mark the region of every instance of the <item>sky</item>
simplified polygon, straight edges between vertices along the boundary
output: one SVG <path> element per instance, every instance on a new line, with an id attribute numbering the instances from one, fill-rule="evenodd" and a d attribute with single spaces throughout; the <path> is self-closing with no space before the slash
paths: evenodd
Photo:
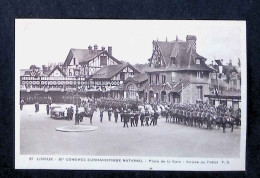
<path id="1" fill-rule="evenodd" d="M 245 28 L 245 22 L 241 21 L 198 21 L 194 20 L 190 21 L 158 20 L 90 20 L 77 19 L 70 20 L 66 19 L 16 19 L 15 24 L 15 56 L 16 64 L 22 69 L 27 69 L 33 64 L 37 66 L 48 65 L 48 63 L 53 63 L 64 62 L 71 48 L 87 49 L 89 45 L 93 46 L 97 43 L 99 50 L 103 46 L 105 47 L 112 46 L 112 50 L 113 56 L 119 60 L 123 60 L 133 64 L 140 63 L 138 64 L 147 63 L 152 54 L 152 40 L 166 41 L 164 40 L 172 41 L 176 39 L 176 35 L 181 40 L 186 40 L 186 35 L 195 35 L 197 38 L 197 53 L 208 59 L 207 60 L 208 65 L 213 59 L 223 59 L 225 64 L 231 60 L 236 66 L 239 58 L 245 60 L 242 53 L 244 45 L 241 44 L 246 41 Z"/>

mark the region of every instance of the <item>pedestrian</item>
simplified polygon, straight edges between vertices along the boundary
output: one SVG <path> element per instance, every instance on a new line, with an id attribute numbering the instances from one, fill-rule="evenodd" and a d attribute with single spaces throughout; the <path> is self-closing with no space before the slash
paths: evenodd
<path id="1" fill-rule="evenodd" d="M 135 114 L 131 113 L 131 109 L 128 109 L 128 112 L 130 116 L 128 117 L 130 117 L 131 127 L 134 126 L 135 126 L 134 121 L 134 115 Z"/>
<path id="2" fill-rule="evenodd" d="M 121 108 L 120 117 L 121 118 L 121 122 L 123 122 L 123 118 L 124 112 L 123 108 Z"/>
<path id="3" fill-rule="evenodd" d="M 68 119 L 66 120 L 70 120 L 69 111 L 70 113 L 70 108 L 66 108 L 67 114 L 66 118 Z"/>
<path id="4" fill-rule="evenodd" d="M 134 116 L 135 124 L 137 128 L 138 125 L 138 121 L 139 115 L 136 113 Z"/>
<path id="5" fill-rule="evenodd" d="M 114 113 L 115 121 L 117 124 L 119 110 L 117 108 Z"/>
<path id="6" fill-rule="evenodd" d="M 153 115 L 152 113 L 150 121 L 151 119 L 150 124 L 150 125 L 153 124 L 154 126 L 154 113 Z"/>
<path id="7" fill-rule="evenodd" d="M 109 121 L 111 121 L 112 109 L 113 108 L 109 108 L 108 113 L 108 117 Z"/>
<path id="8" fill-rule="evenodd" d="M 49 108 L 50 110 L 49 106 L 50 107 L 48 103 L 47 103 L 46 107 L 47 115 L 49 115 Z"/>
<path id="9" fill-rule="evenodd" d="M 103 112 L 104 112 L 102 108 L 100 110 L 100 121 L 102 124 L 103 116 Z"/>
<path id="10" fill-rule="evenodd" d="M 37 112 L 39 112 L 39 102 L 37 102 Z"/>
<path id="11" fill-rule="evenodd" d="M 154 114 L 154 121 L 153 125 L 157 125 L 157 119 L 159 118 L 159 114 L 155 109 Z"/>
<path id="12" fill-rule="evenodd" d="M 146 109 L 145 114 L 145 123 L 146 121 L 145 125 L 148 126 L 149 126 L 149 114 L 148 109 Z"/>
<path id="13" fill-rule="evenodd" d="M 169 109 L 167 107 L 165 115 L 166 119 L 166 122 L 169 122 Z"/>
<path id="14" fill-rule="evenodd" d="M 35 104 L 35 114 L 37 111 L 37 101 Z"/>
<path id="15" fill-rule="evenodd" d="M 25 103 L 24 99 L 22 98 L 20 102 L 20 110 L 23 110 L 23 106 Z"/>
<path id="16" fill-rule="evenodd" d="M 74 111 L 72 106 L 71 105 L 69 115 L 69 119 L 72 120 L 73 118 Z"/>
<path id="17" fill-rule="evenodd" d="M 141 113 L 140 117 L 141 125 L 142 126 L 144 126 L 143 122 L 145 117 L 144 113 Z"/>
<path id="18" fill-rule="evenodd" d="M 224 115 L 225 114 L 221 114 L 222 125 L 223 129 L 223 133 L 226 133 L 225 129 L 226 127 L 226 119 Z"/>
<path id="19" fill-rule="evenodd" d="M 124 124 L 124 128 L 126 125 L 128 129 L 128 121 L 130 114 L 126 112 L 128 111 L 124 110 L 123 118 Z"/>

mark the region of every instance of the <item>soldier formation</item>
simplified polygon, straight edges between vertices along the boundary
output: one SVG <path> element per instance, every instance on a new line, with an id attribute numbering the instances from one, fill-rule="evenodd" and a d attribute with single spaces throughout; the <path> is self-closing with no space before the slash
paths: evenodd
<path id="1" fill-rule="evenodd" d="M 231 107 L 228 108 L 226 105 L 221 104 L 217 107 L 208 103 L 192 104 L 172 104 L 168 105 L 163 103 L 164 110 L 159 111 L 157 110 L 158 106 L 162 106 L 162 104 L 156 103 L 151 106 L 153 108 L 152 112 L 145 108 L 145 111 L 140 111 L 137 107 L 141 105 L 137 101 L 133 101 L 129 102 L 124 100 L 106 99 L 100 99 L 97 104 L 100 109 L 100 117 L 101 123 L 103 118 L 103 113 L 106 109 L 108 112 L 108 117 L 110 122 L 112 113 L 110 112 L 114 112 L 115 122 L 117 122 L 118 114 L 120 114 L 121 122 L 125 122 L 124 123 L 123 127 L 128 127 L 129 121 L 131 127 L 138 127 L 138 122 L 140 119 L 141 126 L 157 125 L 157 120 L 160 116 L 166 118 L 166 122 L 180 124 L 192 127 L 205 128 L 209 130 L 216 128 L 218 129 L 223 128 L 223 132 L 225 133 L 227 127 L 231 128 L 231 132 L 233 131 L 234 125 L 241 126 L 241 109 L 235 110 Z"/>
<path id="2" fill-rule="evenodd" d="M 143 105 L 137 101 L 121 99 L 105 98 L 100 99 L 95 101 L 89 98 L 90 99 L 82 99 L 80 106 L 85 108 L 85 112 L 79 113 L 81 121 L 85 117 L 90 117 L 90 122 L 92 125 L 92 119 L 94 111 L 96 111 L 96 106 L 99 110 L 100 122 L 102 122 L 104 117 L 104 111 L 107 111 L 108 120 L 111 121 L 113 115 L 117 124 L 119 116 L 122 123 L 123 121 L 123 127 L 137 127 L 140 120 L 140 126 L 153 126 L 157 125 L 157 121 L 160 117 L 165 118 L 167 123 L 175 123 L 184 125 L 192 127 L 205 128 L 211 130 L 215 128 L 219 129 L 222 127 L 225 133 L 227 127 L 231 128 L 231 132 L 233 131 L 234 125 L 241 126 L 241 109 L 235 110 L 231 107 L 228 108 L 226 105 L 221 104 L 217 107 L 208 103 L 192 104 L 173 104 L 167 105 L 166 103 L 162 104 L 156 103 L 149 105 L 150 109 Z M 69 107 L 67 110 L 67 119 L 72 121 L 74 112 L 73 107 Z M 47 114 L 49 114 L 51 101 L 49 98 L 46 106 Z M 35 102 L 35 112 L 39 112 L 39 102 Z M 21 99 L 20 104 L 20 109 L 22 110 L 25 103 L 24 99 Z M 140 110 L 139 106 L 145 108 Z M 158 108 L 162 108 L 159 112 Z M 130 122 L 130 125 L 127 124 Z"/>
<path id="3" fill-rule="evenodd" d="M 205 124 L 207 129 L 211 130 L 216 127 L 217 127 L 219 130 L 221 126 L 223 128 L 223 132 L 225 132 L 226 126 L 231 127 L 231 133 L 233 130 L 233 128 L 236 123 L 237 126 L 241 125 L 241 110 L 239 109 L 235 111 L 232 107 L 228 108 L 227 106 L 221 104 L 217 107 L 212 106 L 214 105 L 206 104 L 191 104 L 187 105 L 171 105 L 167 107 L 166 118 L 166 122 L 172 122 L 194 127 L 192 126 L 202 128 Z"/>

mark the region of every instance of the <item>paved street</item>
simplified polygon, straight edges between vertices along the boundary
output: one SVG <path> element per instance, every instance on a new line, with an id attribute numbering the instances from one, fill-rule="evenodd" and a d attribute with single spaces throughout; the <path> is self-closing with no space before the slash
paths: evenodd
<path id="1" fill-rule="evenodd" d="M 61 132 L 54 130 L 58 127 L 73 125 L 75 121 L 59 120 L 52 119 L 46 112 L 46 105 L 40 105 L 40 112 L 34 113 L 34 105 L 25 105 L 23 111 L 21 111 L 21 131 L 20 136 L 21 150 L 21 154 L 66 155 L 82 155 L 105 156 L 132 156 L 185 157 L 239 157 L 240 133 L 240 129 L 234 129 L 234 133 L 230 133 L 230 129 L 227 129 L 227 133 L 222 133 L 222 130 L 214 130 L 212 131 L 165 122 L 165 119 L 158 119 L 158 126 L 140 127 L 140 122 L 138 127 L 123 128 L 123 123 L 121 122 L 115 123 L 113 115 L 111 122 L 108 121 L 106 111 L 104 114 L 103 124 L 99 120 L 99 112 L 95 112 L 93 120 L 93 125 L 98 127 L 98 130 L 85 132 Z M 89 123 L 89 118 L 85 118 L 85 120 Z"/>

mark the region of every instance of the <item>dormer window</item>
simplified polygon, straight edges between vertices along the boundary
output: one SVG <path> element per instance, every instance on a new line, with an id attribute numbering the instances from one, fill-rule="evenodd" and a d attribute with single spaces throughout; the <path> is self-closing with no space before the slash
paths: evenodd
<path id="1" fill-rule="evenodd" d="M 196 59 L 196 62 L 195 63 L 199 65 L 200 65 L 200 59 Z"/>
<path id="2" fill-rule="evenodd" d="M 175 57 L 171 57 L 171 65 L 176 64 L 176 58 Z"/>

